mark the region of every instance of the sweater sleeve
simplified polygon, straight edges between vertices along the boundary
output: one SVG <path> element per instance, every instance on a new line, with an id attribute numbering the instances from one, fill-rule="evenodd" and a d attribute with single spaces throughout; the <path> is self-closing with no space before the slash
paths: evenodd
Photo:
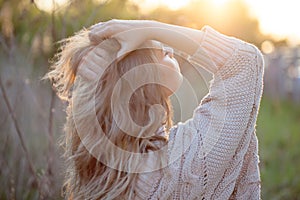
<path id="1" fill-rule="evenodd" d="M 206 199 L 229 199 L 236 187 L 237 180 L 241 172 L 245 156 L 248 150 L 251 139 L 254 133 L 255 126 L 261 95 L 262 87 L 263 65 L 262 55 L 256 47 L 250 44 L 235 38 L 226 36 L 207 26 L 203 28 L 204 34 L 198 51 L 188 59 L 197 66 L 200 66 L 213 73 L 213 79 L 211 83 L 208 95 L 202 99 L 200 104 L 195 110 L 192 118 L 183 123 L 179 123 L 175 128 L 171 130 L 169 142 L 169 159 L 170 165 L 165 171 L 166 174 L 172 174 L 165 183 L 162 181 L 161 185 L 163 193 L 160 195 L 169 196 L 168 191 L 173 191 L 172 196 L 176 196 L 190 199 L 202 197 Z M 170 189 L 163 188 L 166 183 Z"/>

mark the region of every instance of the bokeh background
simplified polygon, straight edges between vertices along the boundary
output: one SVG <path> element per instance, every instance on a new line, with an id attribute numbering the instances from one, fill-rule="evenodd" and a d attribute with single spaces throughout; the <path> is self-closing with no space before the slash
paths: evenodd
<path id="1" fill-rule="evenodd" d="M 57 99 L 48 82 L 41 81 L 41 77 L 48 71 L 49 62 L 58 48 L 57 41 L 72 35 L 84 27 L 88 27 L 100 21 L 106 21 L 113 18 L 126 19 L 150 19 L 199 29 L 207 24 L 223 33 L 240 38 L 256 45 L 264 54 L 266 66 L 265 71 L 265 87 L 257 125 L 257 134 L 259 139 L 260 163 L 262 183 L 262 199 L 300 199 L 300 134 L 300 49 L 299 12 L 300 4 L 293 0 L 173 0 L 68 0 L 0 0 L 0 44 L 0 157 L 0 199 L 62 199 L 63 162 L 61 158 L 63 150 L 59 145 L 59 139 L 63 133 L 63 126 L 65 118 L 65 104 Z M 184 71 L 186 77 L 199 85 L 197 96 L 201 98 L 207 91 L 204 78 L 197 83 L 193 76 L 193 72 L 187 67 Z M 178 120 L 178 105 L 175 100 L 175 120 Z M 189 104 L 187 97 L 184 103 Z"/>

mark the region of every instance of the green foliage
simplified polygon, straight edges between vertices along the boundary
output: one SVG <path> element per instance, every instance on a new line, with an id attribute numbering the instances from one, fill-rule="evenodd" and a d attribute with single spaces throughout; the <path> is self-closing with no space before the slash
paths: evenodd
<path id="1" fill-rule="evenodd" d="M 275 102 L 271 100 L 264 99 L 261 106 L 260 113 L 258 118 L 257 133 L 259 140 L 260 157 L 261 163 L 262 187 L 262 193 L 263 199 L 300 199 L 300 176 L 299 178 L 300 170 L 300 153 L 299 149 L 300 137 L 300 106 L 287 102 Z"/>

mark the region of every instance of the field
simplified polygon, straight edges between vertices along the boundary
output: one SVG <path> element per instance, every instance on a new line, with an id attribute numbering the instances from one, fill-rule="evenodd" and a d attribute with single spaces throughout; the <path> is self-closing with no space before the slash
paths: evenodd
<path id="1" fill-rule="evenodd" d="M 300 139 L 300 106 L 286 102 L 279 102 L 275 103 L 265 97 L 262 102 L 257 125 L 257 133 L 259 140 L 261 166 L 262 186 L 262 195 L 263 199 L 300 199 L 300 179 L 299 175 L 300 171 L 300 153 L 299 149 Z"/>

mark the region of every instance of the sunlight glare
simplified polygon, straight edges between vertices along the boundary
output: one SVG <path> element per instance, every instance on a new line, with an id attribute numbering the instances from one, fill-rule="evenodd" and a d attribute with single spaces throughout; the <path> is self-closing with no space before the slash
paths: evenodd
<path id="1" fill-rule="evenodd" d="M 300 1 L 290 0 L 276 0 L 278 1 L 270 0 L 244 0 L 249 6 L 254 16 L 258 17 L 261 31 L 265 34 L 270 34 L 278 39 L 282 39 L 288 37 L 291 43 L 295 43 L 300 42 L 300 28 L 299 24 L 300 14 L 299 10 L 300 6 Z"/>
<path id="2" fill-rule="evenodd" d="M 159 2 L 163 3 L 162 4 L 173 10 L 177 10 L 185 6 L 189 3 L 190 0 L 164 0 Z"/>
<path id="3" fill-rule="evenodd" d="M 58 7 L 63 5 L 67 3 L 69 1 L 67 0 L 36 0 L 33 2 L 35 2 L 38 8 L 45 11 L 50 12 L 54 9 L 52 8 L 58 8 Z"/>
<path id="4" fill-rule="evenodd" d="M 221 6 L 228 2 L 228 0 L 211 0 L 213 4 L 215 4 L 217 6 Z"/>
<path id="5" fill-rule="evenodd" d="M 143 9 L 141 10 L 147 11 L 151 10 L 159 6 L 165 6 L 170 9 L 173 10 L 177 10 L 187 5 L 191 0 L 141 0 L 130 0 L 140 6 Z"/>
<path id="6" fill-rule="evenodd" d="M 269 54 L 273 52 L 275 48 L 273 43 L 271 41 L 267 40 L 265 41 L 261 44 L 261 48 L 262 50 L 265 54 Z"/>

